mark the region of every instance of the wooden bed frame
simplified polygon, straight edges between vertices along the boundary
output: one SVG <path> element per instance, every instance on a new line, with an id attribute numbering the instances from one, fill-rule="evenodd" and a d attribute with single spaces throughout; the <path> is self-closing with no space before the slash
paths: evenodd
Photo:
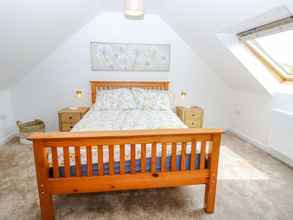
<path id="1" fill-rule="evenodd" d="M 184 185 L 188 185 L 205 184 L 205 200 L 204 208 L 207 213 L 214 213 L 215 204 L 217 173 L 222 129 L 161 129 L 159 130 L 106 131 L 92 132 L 80 132 L 76 133 L 70 132 L 33 133 L 29 138 L 33 143 L 34 157 L 40 202 L 41 214 L 43 220 L 50 220 L 54 219 L 53 195 L 123 190 L 146 189 L 152 188 L 173 187 Z M 127 82 L 91 81 L 92 97 L 92 103 L 95 103 L 97 89 L 124 88 L 138 87 L 142 88 L 168 90 L 169 86 L 169 82 Z M 190 163 L 190 170 L 186 170 L 186 147 L 187 143 L 191 143 L 191 157 L 190 161 L 195 161 L 196 151 L 200 141 L 200 164 L 199 169 L 195 167 L 194 163 Z M 87 176 L 82 176 L 80 158 L 80 147 L 86 147 L 87 157 Z M 125 144 L 131 145 L 131 172 L 127 174 L 125 171 Z M 108 145 L 109 157 L 109 175 L 105 175 L 103 167 L 103 145 Z M 97 176 L 93 176 L 92 149 L 96 145 L 99 153 L 97 158 L 99 171 Z M 114 168 L 114 145 L 119 145 L 120 157 L 120 173 L 116 174 Z M 64 177 L 60 177 L 58 161 L 57 148 L 63 148 L 64 160 Z M 140 144 L 141 148 L 141 172 L 136 172 L 135 150 L 136 144 Z M 69 146 L 75 148 L 75 176 L 71 176 L 70 167 L 69 150 Z M 146 144 L 152 144 L 151 151 L 151 171 L 146 171 Z M 156 160 L 157 144 L 161 144 L 162 148 L 161 165 L 161 169 L 158 173 L 156 170 Z M 166 148 L 167 144 L 171 144 L 172 153 L 171 156 L 171 171 L 166 170 Z M 179 142 L 182 146 L 181 155 L 181 166 L 178 171 L 176 167 L 176 149 Z M 53 166 L 53 176 L 49 175 L 48 152 L 49 148 L 51 151 Z M 207 152 L 208 145 L 211 146 L 211 150 Z"/>

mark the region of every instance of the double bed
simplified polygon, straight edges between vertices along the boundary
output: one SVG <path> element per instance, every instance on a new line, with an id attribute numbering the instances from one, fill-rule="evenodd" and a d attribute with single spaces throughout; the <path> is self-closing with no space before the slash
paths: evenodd
<path id="1" fill-rule="evenodd" d="M 54 212 L 52 195 L 65 194 L 153 188 L 170 187 L 185 185 L 205 184 L 205 211 L 211 214 L 214 210 L 218 161 L 222 129 L 188 129 L 170 108 L 156 108 L 159 102 L 150 103 L 154 108 L 121 109 L 121 103 L 114 108 L 115 103 L 110 103 L 108 109 L 104 109 L 104 104 L 99 102 L 103 97 L 99 96 L 99 91 L 126 89 L 155 91 L 159 94 L 169 89 L 169 82 L 144 82 L 92 81 L 91 84 L 93 105 L 90 110 L 76 126 L 69 132 L 35 133 L 29 139 L 33 141 L 34 152 L 42 219 L 54 219 Z M 126 103 L 128 108 L 131 102 L 127 98 Z"/>

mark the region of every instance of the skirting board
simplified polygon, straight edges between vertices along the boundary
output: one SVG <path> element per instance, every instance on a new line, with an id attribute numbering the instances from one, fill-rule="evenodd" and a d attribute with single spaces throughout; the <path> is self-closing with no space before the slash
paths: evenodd
<path id="1" fill-rule="evenodd" d="M 17 134 L 13 133 L 11 133 L 11 134 L 4 137 L 0 137 L 0 145 L 6 144 L 7 143 L 17 136 Z"/>
<path id="2" fill-rule="evenodd" d="M 238 131 L 234 129 L 227 129 L 226 128 L 225 133 L 230 133 L 233 135 L 235 135 L 244 141 L 264 151 L 270 155 L 274 158 L 289 166 L 293 168 L 293 160 L 285 155 L 277 151 L 271 147 L 269 147 L 264 144 L 259 142 L 254 139 L 249 137 Z"/>

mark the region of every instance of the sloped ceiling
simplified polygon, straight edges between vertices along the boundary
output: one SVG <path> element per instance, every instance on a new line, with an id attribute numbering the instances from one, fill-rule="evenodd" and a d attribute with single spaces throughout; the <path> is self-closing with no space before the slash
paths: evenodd
<path id="1" fill-rule="evenodd" d="M 0 0 L 0 26 L 1 30 L 0 39 L 0 89 L 10 86 L 13 82 L 22 77 L 31 70 L 33 66 L 37 64 L 74 32 L 78 30 L 99 13 L 101 9 L 99 0 L 27 0 L 23 1 L 15 0 Z"/>
<path id="2" fill-rule="evenodd" d="M 170 4 L 166 5 L 167 9 L 163 11 L 162 17 L 177 31 L 185 41 L 195 49 L 205 61 L 231 88 L 240 89 L 246 91 L 257 91 L 266 92 L 262 85 L 258 83 L 255 79 L 225 47 L 221 43 L 217 37 L 217 33 L 221 33 L 229 27 L 240 24 L 276 7 L 278 7 L 290 1 L 266 0 L 223 0 L 219 1 L 207 0 L 199 0 L 195 1 L 183 0 L 175 0 Z M 177 12 L 181 9 L 181 13 Z M 252 24 L 252 26 L 259 24 Z"/>
<path id="3" fill-rule="evenodd" d="M 52 0 L 48 1 L 28 0 L 24 1 L 8 0 L 2 0 L 0 4 L 0 24 L 1 28 L 0 43 L 0 72 L 0 89 L 10 84 L 30 71 L 33 66 L 37 64 L 74 32 L 78 30 L 100 12 L 105 11 L 121 11 L 123 8 L 123 0 Z M 224 46 L 217 37 L 217 34 L 222 32 L 228 27 L 234 26 L 268 11 L 274 8 L 284 5 L 293 11 L 293 5 L 292 0 L 223 0 L 219 1 L 211 0 L 145 0 L 146 13 L 154 13 L 158 14 L 197 52 L 210 67 L 217 74 L 231 87 L 237 89 L 253 91 L 261 91 L 266 92 L 263 88 L 253 77 Z"/>

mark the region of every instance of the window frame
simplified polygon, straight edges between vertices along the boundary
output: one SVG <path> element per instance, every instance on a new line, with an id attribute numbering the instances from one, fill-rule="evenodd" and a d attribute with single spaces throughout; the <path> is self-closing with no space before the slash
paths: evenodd
<path id="1" fill-rule="evenodd" d="M 255 45 L 254 40 L 246 40 L 244 43 L 244 44 L 252 53 L 268 70 L 281 84 L 293 84 L 293 76 L 288 75 L 286 71 L 277 64 L 270 56 Z"/>
<path id="2" fill-rule="evenodd" d="M 272 74 L 280 83 L 288 84 L 293 84 L 293 75 L 288 73 L 286 69 L 275 60 L 271 56 L 267 51 L 258 44 L 257 38 L 272 35 L 286 31 L 293 30 L 293 14 L 291 16 L 278 20 L 256 27 L 250 29 L 237 34 L 238 38 L 260 62 L 267 68 L 268 72 Z"/>

